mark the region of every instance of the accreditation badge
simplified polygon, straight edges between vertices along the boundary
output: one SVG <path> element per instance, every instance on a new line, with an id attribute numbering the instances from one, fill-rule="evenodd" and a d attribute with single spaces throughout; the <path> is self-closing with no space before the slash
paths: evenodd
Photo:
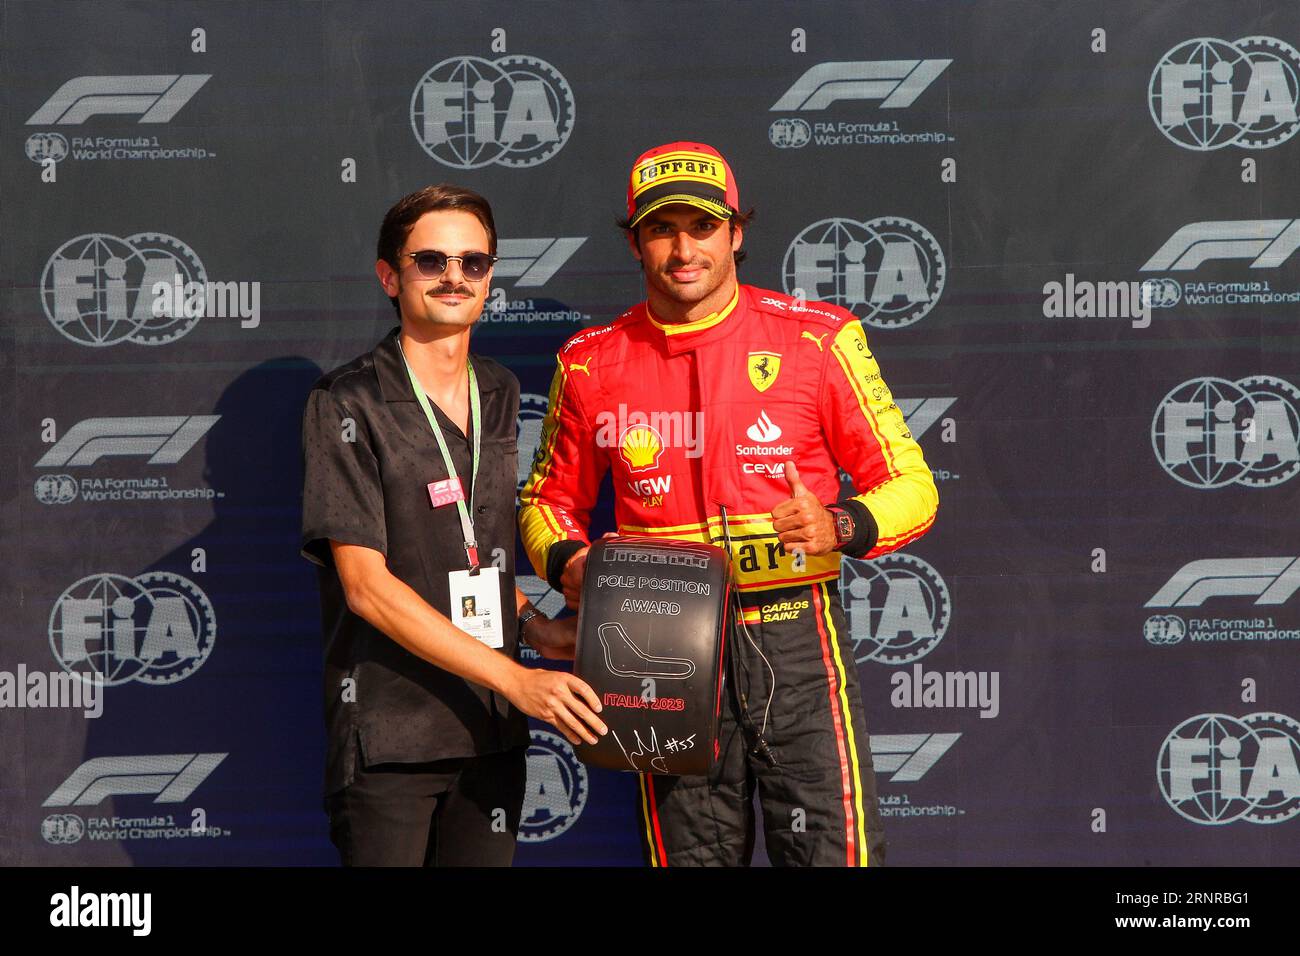
<path id="1" fill-rule="evenodd" d="M 500 598 L 500 569 L 496 567 L 484 567 L 475 573 L 465 570 L 450 572 L 449 579 L 451 600 L 450 619 L 455 626 L 490 647 L 501 648 L 504 644 Z"/>

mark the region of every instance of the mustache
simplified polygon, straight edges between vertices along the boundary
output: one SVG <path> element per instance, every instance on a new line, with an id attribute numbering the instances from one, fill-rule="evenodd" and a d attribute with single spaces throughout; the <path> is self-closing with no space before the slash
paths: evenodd
<path id="1" fill-rule="evenodd" d="M 433 296 L 452 294 L 461 295 L 469 297 L 473 296 L 473 290 L 468 286 L 464 284 L 457 285 L 443 284 L 432 289 L 426 294 Z"/>

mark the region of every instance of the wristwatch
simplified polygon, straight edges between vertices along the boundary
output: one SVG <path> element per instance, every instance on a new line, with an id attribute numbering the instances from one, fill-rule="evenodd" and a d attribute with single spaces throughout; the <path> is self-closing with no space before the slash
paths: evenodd
<path id="1" fill-rule="evenodd" d="M 834 505 L 830 505 L 825 509 L 831 514 L 834 524 L 836 539 L 835 549 L 841 549 L 854 539 L 856 526 L 853 516 L 847 509 Z"/>
<path id="2" fill-rule="evenodd" d="M 527 640 L 525 634 L 526 625 L 535 618 L 542 616 L 541 612 L 533 606 L 529 605 L 518 618 L 518 634 L 520 643 L 527 645 Z"/>

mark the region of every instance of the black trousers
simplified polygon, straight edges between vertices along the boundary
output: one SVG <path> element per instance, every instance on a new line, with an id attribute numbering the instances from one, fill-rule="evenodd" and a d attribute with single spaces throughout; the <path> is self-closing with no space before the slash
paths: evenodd
<path id="1" fill-rule="evenodd" d="M 757 791 L 768 857 L 775 866 L 878 866 L 884 864 L 885 842 L 853 648 L 835 583 L 826 583 L 740 595 L 750 633 L 776 672 L 774 686 L 760 657 L 743 636 L 728 634 L 732 676 L 720 726 L 718 756 L 708 776 L 640 775 L 637 823 L 647 861 L 654 866 L 749 866 L 755 842 L 754 796 Z M 770 719 L 763 734 L 772 763 L 753 753 L 770 691 Z M 749 703 L 750 722 L 741 718 L 736 691 L 744 690 Z M 769 622 L 761 622 L 763 606 L 769 608 Z"/>
<path id="2" fill-rule="evenodd" d="M 359 758 L 354 781 L 348 787 L 326 798 L 331 837 L 345 866 L 510 866 L 513 858 L 526 780 L 526 747 L 500 753 L 419 764 L 392 763 L 364 766 Z"/>

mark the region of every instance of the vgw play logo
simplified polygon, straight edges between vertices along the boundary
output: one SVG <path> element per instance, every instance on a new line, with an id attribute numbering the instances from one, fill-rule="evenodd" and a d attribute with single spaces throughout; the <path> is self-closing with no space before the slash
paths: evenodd
<path id="1" fill-rule="evenodd" d="M 565 77 L 549 63 L 531 56 L 510 55 L 493 60 L 475 56 L 455 56 L 437 63 L 417 83 L 410 101 L 410 124 L 420 146 L 436 161 L 458 169 L 473 169 L 495 164 L 519 169 L 544 163 L 562 148 L 572 132 L 576 114 L 573 93 Z"/>

